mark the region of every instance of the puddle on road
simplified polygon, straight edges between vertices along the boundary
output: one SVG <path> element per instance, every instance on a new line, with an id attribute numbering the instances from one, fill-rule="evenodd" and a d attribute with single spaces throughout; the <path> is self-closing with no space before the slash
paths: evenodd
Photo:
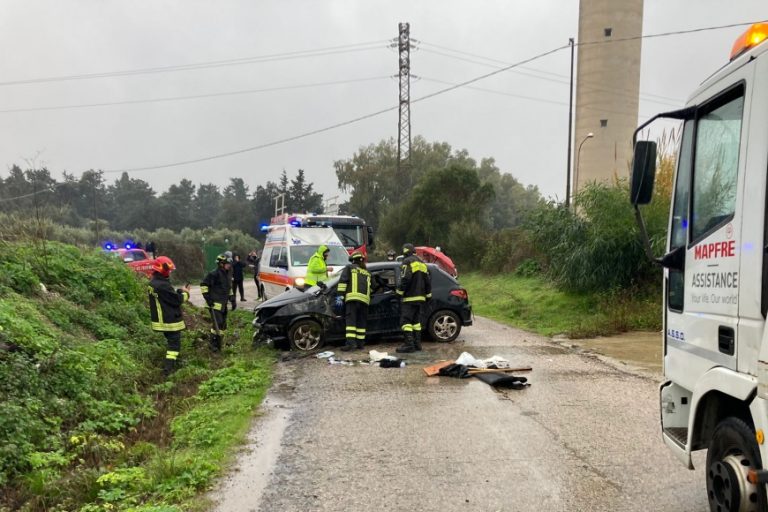
<path id="1" fill-rule="evenodd" d="M 616 336 L 585 339 L 566 340 L 566 342 L 591 351 L 649 370 L 660 373 L 662 369 L 662 340 L 659 332 L 628 332 Z"/>
<path id="2" fill-rule="evenodd" d="M 281 388 L 281 383 L 276 383 L 260 407 L 261 416 L 256 420 L 257 424 L 249 434 L 247 443 L 234 466 L 238 470 L 229 474 L 226 479 L 210 497 L 216 502 L 215 512 L 242 511 L 253 511 L 258 510 L 262 495 L 269 482 L 281 451 L 283 435 L 288 425 L 291 414 L 290 402 Z"/>

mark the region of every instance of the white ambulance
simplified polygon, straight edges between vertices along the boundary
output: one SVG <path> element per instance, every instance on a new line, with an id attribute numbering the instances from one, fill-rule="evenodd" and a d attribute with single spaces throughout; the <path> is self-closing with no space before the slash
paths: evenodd
<path id="1" fill-rule="evenodd" d="M 330 274 L 340 271 L 348 262 L 348 254 L 332 227 L 300 227 L 290 224 L 271 225 L 266 228 L 267 235 L 259 266 L 259 282 L 265 299 L 274 297 L 296 285 L 302 285 L 307 272 L 307 266 L 310 258 L 323 244 L 329 248 L 330 253 L 326 263 Z"/>
<path id="2" fill-rule="evenodd" d="M 768 512 L 766 493 L 768 450 L 765 437 L 768 430 L 768 332 L 765 325 L 768 308 L 768 90 L 768 41 L 768 23 L 753 26 L 735 42 L 729 63 L 704 82 L 691 97 L 685 109 L 657 115 L 637 129 L 635 136 L 654 119 L 667 118 L 683 120 L 683 130 L 676 170 L 665 255 L 657 260 L 664 269 L 663 355 L 665 381 L 660 388 L 660 416 L 663 441 L 689 469 L 693 469 L 691 451 L 707 449 L 705 476 L 711 511 Z M 635 145 L 631 187 L 631 195 L 648 254 L 652 257 L 639 206 L 651 201 L 656 160 L 656 144 L 639 140 Z"/>

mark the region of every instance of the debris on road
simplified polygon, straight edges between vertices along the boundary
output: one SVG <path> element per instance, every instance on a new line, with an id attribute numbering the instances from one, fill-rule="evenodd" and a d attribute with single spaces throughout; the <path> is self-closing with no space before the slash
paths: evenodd
<path id="1" fill-rule="evenodd" d="M 458 378 L 468 378 L 472 376 L 469 373 L 469 367 L 461 364 L 454 363 L 448 365 L 444 367 L 439 370 L 439 376 L 446 376 Z"/>
<path id="2" fill-rule="evenodd" d="M 320 359 L 325 358 L 329 358 L 335 355 L 334 352 L 330 351 L 326 351 L 316 354 L 316 358 Z"/>
<path id="3" fill-rule="evenodd" d="M 480 380 L 495 388 L 497 387 L 511 389 L 523 389 L 526 387 L 530 386 L 525 377 L 520 377 L 504 373 L 492 372 L 485 373 L 472 374 Z"/>
<path id="4" fill-rule="evenodd" d="M 468 378 L 473 376 L 494 387 L 501 387 L 511 389 L 521 389 L 530 386 L 525 377 L 518 377 L 511 373 L 515 373 L 532 371 L 532 366 L 525 366 L 513 367 L 507 359 L 495 355 L 487 359 L 478 359 L 464 351 L 455 361 L 442 361 L 423 368 L 428 377 L 436 375 L 458 378 Z"/>
<path id="5" fill-rule="evenodd" d="M 407 364 L 401 359 L 394 358 L 391 356 L 384 358 L 379 361 L 379 366 L 382 368 L 404 368 Z"/>
<path id="6" fill-rule="evenodd" d="M 439 374 L 440 369 L 454 363 L 454 360 L 448 360 L 442 361 L 437 363 L 430 366 L 424 367 L 423 370 L 428 376 L 435 376 Z"/>

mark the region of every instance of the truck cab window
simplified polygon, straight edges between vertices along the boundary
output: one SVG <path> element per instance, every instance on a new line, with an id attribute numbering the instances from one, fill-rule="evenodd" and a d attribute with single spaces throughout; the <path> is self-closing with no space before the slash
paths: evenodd
<path id="1" fill-rule="evenodd" d="M 694 133 L 695 121 L 689 120 L 684 124 L 680 151 L 678 161 L 677 177 L 674 190 L 672 216 L 670 227 L 670 251 L 686 245 L 688 240 L 689 214 L 689 204 L 691 180 L 691 173 Z M 669 308 L 676 311 L 682 311 L 684 306 L 684 273 L 678 270 L 670 270 L 669 274 L 667 303 Z"/>
<path id="2" fill-rule="evenodd" d="M 698 116 L 693 174 L 692 217 L 691 228 L 692 241 L 700 240 L 732 217 L 735 210 L 738 175 L 738 166 L 744 98 L 744 87 L 740 86 L 719 99 L 708 109 Z"/>

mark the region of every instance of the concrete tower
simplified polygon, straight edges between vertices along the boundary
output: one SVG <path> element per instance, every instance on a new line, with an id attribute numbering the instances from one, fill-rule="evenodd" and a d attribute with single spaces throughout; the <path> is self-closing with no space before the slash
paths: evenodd
<path id="1" fill-rule="evenodd" d="M 631 144 L 632 135 L 638 121 L 639 86 L 641 53 L 641 39 L 622 41 L 622 39 L 638 37 L 642 35 L 643 0 L 580 0 L 575 115 L 575 127 L 573 139 L 574 193 L 582 189 L 584 185 L 592 181 L 607 182 L 617 177 L 628 177 L 633 148 Z"/>

